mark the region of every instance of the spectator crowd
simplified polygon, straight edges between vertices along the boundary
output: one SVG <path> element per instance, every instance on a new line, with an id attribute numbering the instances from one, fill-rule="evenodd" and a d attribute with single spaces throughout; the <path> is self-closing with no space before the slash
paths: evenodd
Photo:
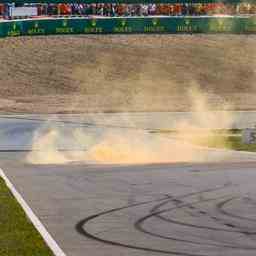
<path id="1" fill-rule="evenodd" d="M 88 16 L 93 15 L 110 17 L 127 16 L 152 16 L 156 15 L 171 16 L 183 16 L 188 15 L 192 16 L 213 15 L 245 15 L 256 14 L 256 4 L 244 3 L 234 4 L 222 3 L 218 3 L 194 4 L 167 4 L 169 3 L 161 4 L 114 4 L 108 3 L 100 4 L 102 3 L 92 4 L 80 4 L 76 3 L 66 4 L 24 4 L 23 6 L 37 7 L 38 16 L 47 16 L 70 15 Z M 8 9 L 15 4 L 0 4 L 0 16 L 7 18 L 10 18 L 8 14 Z"/>

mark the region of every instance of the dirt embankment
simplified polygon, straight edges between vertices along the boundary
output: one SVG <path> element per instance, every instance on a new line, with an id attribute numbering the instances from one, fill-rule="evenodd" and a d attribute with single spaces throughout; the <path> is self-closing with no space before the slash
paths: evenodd
<path id="1" fill-rule="evenodd" d="M 248 110 L 256 109 L 256 86 L 255 82 L 256 74 L 256 36 L 232 35 L 152 35 L 114 35 L 110 36 L 66 36 L 32 37 L 1 39 L 0 44 L 1 53 L 0 64 L 0 112 L 62 113 L 100 111 L 182 111 L 191 109 L 186 93 L 191 86 L 199 88 L 203 93 L 207 94 L 212 109 L 220 110 L 228 105 L 231 109 Z"/>

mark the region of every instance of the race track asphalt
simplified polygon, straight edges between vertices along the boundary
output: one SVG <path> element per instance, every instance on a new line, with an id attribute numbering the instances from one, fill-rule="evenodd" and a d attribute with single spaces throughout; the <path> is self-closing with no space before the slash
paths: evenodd
<path id="1" fill-rule="evenodd" d="M 190 163 L 106 164 L 71 162 L 60 165 L 52 164 L 31 164 L 24 161 L 27 153 L 21 150 L 24 145 L 29 146 L 25 139 L 31 137 L 30 131 L 40 125 L 29 123 L 30 129 L 24 128 L 27 124 L 23 123 L 23 130 L 20 121 L 1 119 L 1 131 L 8 135 L 7 130 L 13 129 L 9 138 L 15 138 L 17 145 L 11 140 L 8 146 L 1 143 L 0 166 L 11 181 L 59 245 L 68 256 L 94 255 L 99 256 L 116 256 L 171 255 L 194 256 L 250 256 L 256 254 L 256 188 L 255 184 L 256 176 L 256 157 L 252 154 L 231 152 L 228 160 L 216 162 L 207 161 L 203 163 Z M 14 136 L 17 132 L 26 136 L 18 139 Z"/>

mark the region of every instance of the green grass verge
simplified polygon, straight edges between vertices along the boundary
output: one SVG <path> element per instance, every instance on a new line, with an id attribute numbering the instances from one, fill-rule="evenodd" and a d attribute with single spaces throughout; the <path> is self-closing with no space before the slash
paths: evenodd
<path id="1" fill-rule="evenodd" d="M 53 254 L 47 246 L 44 241 L 40 235 L 26 216 L 23 210 L 7 187 L 4 181 L 0 177 L 0 256 L 53 256 Z"/>
<path id="2" fill-rule="evenodd" d="M 242 130 L 240 129 L 212 129 L 211 132 L 213 134 L 219 135 L 228 134 L 233 135 L 241 135 Z M 157 129 L 159 130 L 154 130 L 150 131 L 150 133 L 169 134 L 177 134 L 177 130 L 165 129 Z M 187 130 L 183 129 L 185 130 L 179 130 L 179 133 L 187 134 L 191 133 L 200 134 L 205 133 L 209 133 L 209 130 L 205 129 L 207 130 L 204 131 L 200 129 L 191 130 Z"/>
<path id="3" fill-rule="evenodd" d="M 150 133 L 163 134 L 168 134 L 178 138 L 179 139 L 196 145 L 214 148 L 228 149 L 242 151 L 256 152 L 256 144 L 244 144 L 242 141 L 242 130 L 238 129 L 218 129 L 210 131 L 206 130 L 182 130 L 178 132 L 177 130 L 154 130 Z"/>
<path id="4" fill-rule="evenodd" d="M 235 136 L 231 136 L 218 134 L 216 135 L 212 135 L 208 137 L 204 137 L 193 139 L 193 137 L 185 140 L 187 140 L 192 143 L 197 145 L 209 147 L 213 148 L 232 149 L 232 150 L 245 151 L 256 152 L 256 144 L 249 144 L 249 145 L 242 143 L 242 140 L 241 135 Z"/>

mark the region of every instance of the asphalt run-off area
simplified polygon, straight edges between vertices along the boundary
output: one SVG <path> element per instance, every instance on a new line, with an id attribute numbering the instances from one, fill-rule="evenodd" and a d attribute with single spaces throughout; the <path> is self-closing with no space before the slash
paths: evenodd
<path id="1" fill-rule="evenodd" d="M 161 140 L 168 140 L 167 136 L 149 133 L 157 129 L 172 129 L 179 118 L 191 119 L 191 113 L 135 113 L 133 114 L 105 114 L 48 116 L 44 115 L 0 115 L 0 166 L 4 173 L 62 250 L 66 256 L 82 256 L 86 255 L 107 256 L 179 255 L 186 256 L 253 256 L 256 252 L 256 205 L 255 170 L 256 156 L 252 153 L 244 153 L 231 151 L 194 148 L 194 155 L 205 155 L 197 161 L 144 162 L 112 163 L 101 161 L 81 161 L 81 156 L 73 161 L 64 161 L 58 164 L 52 161 L 41 163 L 28 160 L 32 150 L 39 152 L 42 148 L 34 148 L 33 144 L 36 131 L 45 131 L 53 126 L 62 131 L 61 140 L 55 148 L 58 152 L 87 151 L 90 145 L 78 143 L 72 131 L 76 129 L 90 137 L 101 139 L 105 131 L 127 135 L 141 133 L 150 134 L 148 139 L 161 136 Z M 234 117 L 233 128 L 254 127 L 255 112 L 235 112 Z M 168 158 L 172 159 L 178 143 L 170 141 L 171 152 Z M 133 153 L 138 154 L 141 146 L 135 143 Z M 128 141 L 137 140 L 129 136 Z"/>

